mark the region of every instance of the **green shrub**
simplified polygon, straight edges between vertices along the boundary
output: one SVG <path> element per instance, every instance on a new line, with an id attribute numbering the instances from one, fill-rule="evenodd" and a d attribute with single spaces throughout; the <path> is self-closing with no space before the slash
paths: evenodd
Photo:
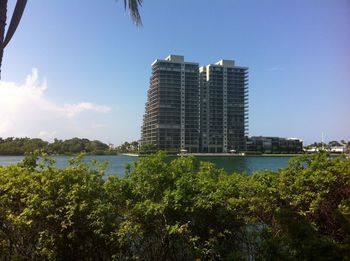
<path id="1" fill-rule="evenodd" d="M 52 160 L 46 158 L 38 163 L 36 154 L 30 155 L 16 166 L 0 167 L 0 257 L 6 260 L 137 260 L 304 260 L 349 260 L 350 238 L 350 160 L 343 157 L 332 158 L 323 153 L 310 156 L 303 156 L 293 159 L 286 168 L 274 172 L 266 171 L 249 176 L 236 173 L 228 174 L 209 163 L 199 162 L 194 158 L 182 157 L 169 162 L 163 152 L 152 156 L 140 158 L 123 178 L 112 176 L 104 178 L 105 167 L 82 163 L 82 157 L 74 159 L 69 168 L 57 169 Z"/>

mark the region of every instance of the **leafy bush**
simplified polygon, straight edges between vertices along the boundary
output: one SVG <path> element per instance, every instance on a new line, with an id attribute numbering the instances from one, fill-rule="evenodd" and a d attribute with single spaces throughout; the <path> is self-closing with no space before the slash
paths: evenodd
<path id="1" fill-rule="evenodd" d="M 228 174 L 209 163 L 199 162 L 190 157 L 178 158 L 170 162 L 162 153 L 141 159 L 132 167 L 128 167 L 125 178 L 111 176 L 104 180 L 104 166 L 82 164 L 81 156 L 72 161 L 70 167 L 58 170 L 51 159 L 46 159 L 39 164 L 34 154 L 16 166 L 0 167 L 0 256 L 6 260 L 40 259 L 57 260 L 236 260 L 348 260 L 350 245 L 350 160 L 343 157 L 331 159 L 326 153 L 292 159 L 287 168 L 274 172 L 265 171 L 249 176 L 236 173 Z"/>

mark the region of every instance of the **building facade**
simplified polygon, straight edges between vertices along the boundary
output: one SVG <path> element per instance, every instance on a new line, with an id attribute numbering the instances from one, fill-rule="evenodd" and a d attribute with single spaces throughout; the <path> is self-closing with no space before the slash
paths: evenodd
<path id="1" fill-rule="evenodd" d="M 190 152 L 199 152 L 199 146 L 199 72 L 197 63 L 185 62 L 183 56 L 174 55 L 170 55 L 163 60 L 157 60 L 152 63 L 152 72 L 143 121 L 141 144 L 153 144 L 158 149 L 174 152 L 178 152 L 181 150 L 186 150 Z"/>
<path id="2" fill-rule="evenodd" d="M 248 68 L 235 66 L 234 61 L 230 60 L 222 60 L 214 64 L 210 64 L 205 67 L 200 68 L 200 102 L 201 132 L 201 152 L 220 153 L 234 151 L 245 151 L 245 136 L 247 135 L 248 113 Z"/>
<path id="3" fill-rule="evenodd" d="M 143 121 L 141 137 L 141 145 L 152 144 L 158 149 L 174 152 L 186 151 L 191 153 L 202 152 L 220 153 L 234 151 L 244 151 L 247 131 L 248 97 L 248 68 L 235 66 L 232 60 L 222 60 L 217 63 L 199 68 L 199 63 L 185 62 L 184 56 L 170 55 L 163 60 L 157 60 L 152 63 L 152 72 Z"/>
<path id="4" fill-rule="evenodd" d="M 303 141 L 299 139 L 293 138 L 268 137 L 258 136 L 254 136 L 256 137 L 251 137 L 247 138 L 246 146 L 247 152 L 254 153 L 277 153 L 275 154 L 284 153 L 301 153 L 303 150 Z"/>

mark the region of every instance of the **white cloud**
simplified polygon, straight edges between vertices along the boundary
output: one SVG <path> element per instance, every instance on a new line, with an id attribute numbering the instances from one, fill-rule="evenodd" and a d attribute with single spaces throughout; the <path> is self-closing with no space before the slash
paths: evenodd
<path id="1" fill-rule="evenodd" d="M 49 141 L 51 141 L 56 137 L 57 133 L 56 131 L 49 132 L 44 130 L 42 131 L 40 131 L 38 135 L 38 138 Z"/>
<path id="2" fill-rule="evenodd" d="M 81 102 L 83 103 L 75 104 L 65 104 L 61 111 L 65 112 L 68 116 L 72 117 L 81 112 L 89 110 L 98 112 L 105 113 L 109 112 L 111 109 L 111 108 L 107 106 L 103 106 L 97 105 L 87 102 Z"/>
<path id="3" fill-rule="evenodd" d="M 18 84 L 11 82 L 0 81 L 0 136 L 4 137 L 11 136 L 18 136 L 39 137 L 49 141 L 57 135 L 59 137 L 91 135 L 91 124 L 100 125 L 99 118 L 92 112 L 99 113 L 107 113 L 111 111 L 110 107 L 103 105 L 99 105 L 89 102 L 80 102 L 73 104 L 68 104 L 60 105 L 53 102 L 44 94 L 47 89 L 47 85 L 46 78 L 40 83 L 37 69 L 33 69 L 31 74 L 27 76 L 23 84 Z M 84 112 L 90 112 L 89 117 L 79 117 Z"/>

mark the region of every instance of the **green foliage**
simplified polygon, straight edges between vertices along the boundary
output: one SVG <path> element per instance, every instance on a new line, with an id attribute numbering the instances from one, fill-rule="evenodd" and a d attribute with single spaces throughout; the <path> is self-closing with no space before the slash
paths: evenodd
<path id="1" fill-rule="evenodd" d="M 259 176 L 255 175 L 251 179 L 259 179 L 257 198 L 261 200 L 260 205 L 252 215 L 261 219 L 266 228 L 263 241 L 265 249 L 268 253 L 279 253 L 274 256 L 270 256 L 270 259 L 278 259 L 281 253 L 293 260 L 341 260 L 341 256 L 349 258 L 350 240 L 348 210 L 350 194 L 350 161 L 344 157 L 331 158 L 325 152 L 309 157 L 300 157 L 292 160 L 287 168 L 281 170 L 270 179 L 266 179 L 266 175 Z M 265 207 L 264 211 L 259 213 L 259 207 Z"/>
<path id="2" fill-rule="evenodd" d="M 50 144 L 48 149 L 50 153 L 61 154 L 77 154 L 82 152 L 97 155 L 104 154 L 109 151 L 109 147 L 108 145 L 96 140 L 92 141 L 85 139 L 73 138 L 66 140 L 62 141 L 62 140 L 55 139 L 53 143 Z"/>
<path id="3" fill-rule="evenodd" d="M 52 154 L 77 154 L 83 152 L 91 154 L 98 155 L 106 154 L 110 153 L 109 147 L 108 145 L 96 140 L 92 141 L 85 139 L 74 138 L 62 141 L 62 140 L 55 139 L 53 143 L 49 143 L 40 139 L 20 138 L 11 138 L 4 139 L 0 138 L 0 155 L 23 155 L 37 151 L 43 151 Z"/>
<path id="4" fill-rule="evenodd" d="M 131 234 L 123 233 L 123 239 L 133 239 L 128 244 L 130 249 L 136 249 L 132 256 L 149 260 L 161 260 L 167 258 L 173 260 L 185 260 L 197 258 L 209 258 L 213 259 L 227 257 L 233 254 L 238 248 L 242 231 L 243 221 L 237 211 L 228 201 L 237 195 L 235 182 L 237 178 L 226 175 L 222 170 L 218 170 L 210 163 L 197 164 L 193 158 L 181 158 L 173 161 L 169 164 L 165 163 L 165 154 L 160 154 L 142 159 L 135 165 L 135 170 L 124 179 L 128 188 L 121 191 L 128 193 L 122 197 L 128 199 L 128 219 L 121 226 L 133 227 Z M 228 192 L 225 188 L 230 188 Z"/>
<path id="5" fill-rule="evenodd" d="M 139 151 L 139 143 L 136 141 L 134 141 L 130 143 L 129 142 L 125 142 L 119 146 L 115 148 L 118 153 L 138 153 Z"/>
<path id="6" fill-rule="evenodd" d="M 34 171 L 35 169 L 38 165 L 38 161 L 40 153 L 39 151 L 36 151 L 32 153 L 26 153 L 25 158 L 17 165 L 21 167 L 22 167 L 31 171 Z"/>
<path id="7" fill-rule="evenodd" d="M 102 174 L 90 169 L 85 165 L 77 164 L 65 169 L 57 169 L 52 166 L 44 166 L 40 169 L 35 169 L 25 161 L 17 166 L 0 167 L 0 216 L 1 227 L 0 236 L 0 256 L 12 259 L 60 259 L 64 260 L 97 259 L 107 256 L 111 256 L 111 251 L 115 247 L 109 245 L 110 233 L 114 231 L 118 223 L 118 210 L 113 205 L 109 203 Z"/>
<path id="8" fill-rule="evenodd" d="M 11 137 L 4 139 L 0 138 L 0 155 L 23 155 L 26 153 L 34 152 L 36 150 L 43 150 L 47 149 L 48 143 L 40 139 L 20 138 L 16 138 Z"/>
<path id="9" fill-rule="evenodd" d="M 350 260 L 350 160 L 343 157 L 331 158 L 325 153 L 296 158 L 289 163 L 288 167 L 275 172 L 260 172 L 250 176 L 235 173 L 229 174 L 209 163 L 198 162 L 195 158 L 181 157 L 169 162 L 164 153 L 142 158 L 129 168 L 124 179 L 113 176 L 103 179 L 105 166 L 82 163 L 83 154 L 70 162 L 70 167 L 58 170 L 49 158 L 44 157 L 44 161 L 37 162 L 38 153 L 29 155 L 17 166 L 0 167 L 0 256 L 6 260 L 57 260 L 238 260 Z"/>
<path id="10" fill-rule="evenodd" d="M 139 151 L 141 155 L 149 155 L 153 154 L 157 152 L 157 147 L 153 144 L 145 144 L 141 146 L 140 151 Z"/>

